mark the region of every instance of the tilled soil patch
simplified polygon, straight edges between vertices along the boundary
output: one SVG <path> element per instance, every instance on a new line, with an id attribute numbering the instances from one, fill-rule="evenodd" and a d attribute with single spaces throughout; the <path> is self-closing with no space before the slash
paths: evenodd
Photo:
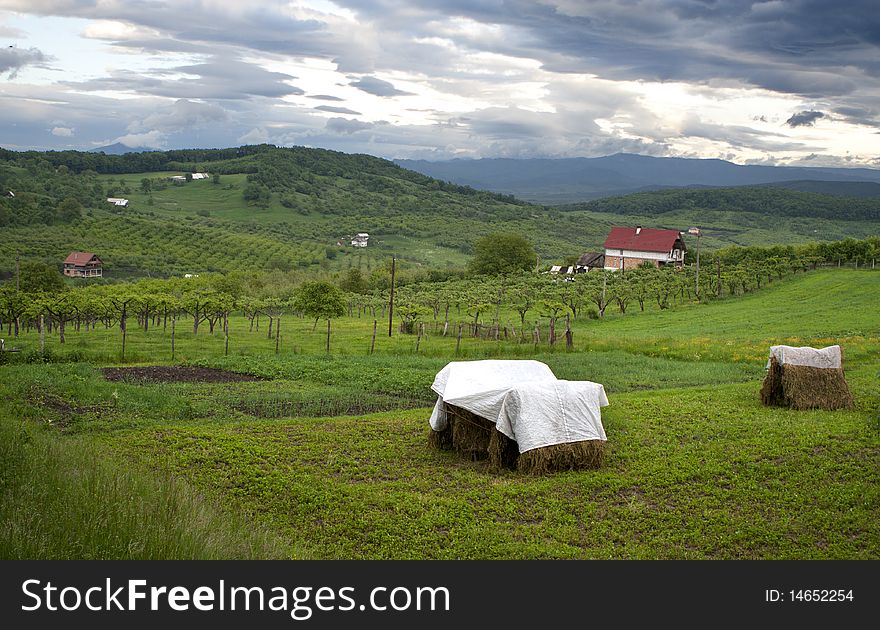
<path id="1" fill-rule="evenodd" d="M 148 366 L 146 367 L 131 367 L 101 368 L 101 371 L 106 379 L 112 381 L 173 383 L 174 382 L 197 382 L 218 383 L 252 381 L 260 381 L 265 379 L 251 374 L 235 372 L 212 368 L 189 366 Z"/>

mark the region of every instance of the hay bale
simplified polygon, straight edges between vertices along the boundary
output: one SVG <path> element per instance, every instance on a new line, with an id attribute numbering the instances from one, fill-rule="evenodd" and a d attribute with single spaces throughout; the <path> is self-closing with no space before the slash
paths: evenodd
<path id="1" fill-rule="evenodd" d="M 843 368 L 822 368 L 778 363 L 775 358 L 771 358 L 770 367 L 761 388 L 761 400 L 766 405 L 784 406 L 797 410 L 821 409 L 825 410 L 848 409 L 853 407 L 854 401 L 850 390 L 846 381 Z"/>
<path id="2" fill-rule="evenodd" d="M 601 440 L 586 440 L 577 442 L 560 444 L 530 450 L 520 454 L 517 461 L 517 470 L 524 473 L 538 475 L 567 470 L 577 470 L 596 469 L 601 467 L 604 460 L 605 442 Z"/>
<path id="3" fill-rule="evenodd" d="M 489 455 L 488 450 L 491 436 L 495 429 L 494 423 L 467 410 L 444 402 L 447 418 L 452 421 L 452 443 L 453 449 L 474 461 L 487 459 Z"/>
<path id="4" fill-rule="evenodd" d="M 497 430 L 497 428 L 493 428 L 488 447 L 488 454 L 490 467 L 494 470 L 509 469 L 513 470 L 516 469 L 519 453 L 517 442 L 511 439 L 504 434 Z"/>

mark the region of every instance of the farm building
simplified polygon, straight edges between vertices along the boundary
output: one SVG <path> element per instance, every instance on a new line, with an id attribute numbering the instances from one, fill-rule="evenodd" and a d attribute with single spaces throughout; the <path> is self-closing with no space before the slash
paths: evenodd
<path id="1" fill-rule="evenodd" d="M 209 178 L 209 174 L 204 172 L 200 172 L 196 173 L 192 173 L 192 180 L 198 180 L 207 179 Z"/>
<path id="2" fill-rule="evenodd" d="M 605 254 L 597 252 L 587 252 L 580 257 L 576 263 L 575 268 L 575 273 L 585 273 L 597 269 L 602 269 L 605 265 Z"/>
<path id="3" fill-rule="evenodd" d="M 359 233 L 354 236 L 351 241 L 351 245 L 355 247 L 367 247 L 368 243 L 369 235 L 368 233 Z"/>
<path id="4" fill-rule="evenodd" d="M 118 207 L 128 207 L 129 203 L 129 199 L 119 198 L 107 198 L 107 202 L 112 204 Z"/>
<path id="5" fill-rule="evenodd" d="M 615 270 L 636 268 L 646 262 L 658 267 L 669 265 L 682 266 L 686 249 L 681 232 L 674 230 L 645 228 L 638 227 L 613 227 L 604 244 L 604 270 Z"/>
<path id="6" fill-rule="evenodd" d="M 97 255 L 87 252 L 71 252 L 63 263 L 63 275 L 70 277 L 102 277 L 102 261 Z"/>

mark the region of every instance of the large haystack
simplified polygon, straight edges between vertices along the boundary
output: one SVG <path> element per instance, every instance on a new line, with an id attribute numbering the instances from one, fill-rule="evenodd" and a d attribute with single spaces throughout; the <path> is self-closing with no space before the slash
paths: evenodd
<path id="1" fill-rule="evenodd" d="M 766 405 L 781 406 L 799 410 L 819 409 L 830 410 L 851 408 L 854 403 L 853 398 L 845 378 L 842 353 L 839 346 L 833 346 L 819 350 L 811 348 L 794 348 L 786 346 L 773 346 L 771 350 L 767 373 L 760 392 L 762 402 Z"/>
<path id="2" fill-rule="evenodd" d="M 608 404 L 603 385 L 587 381 L 567 381 L 557 379 L 545 364 L 534 361 L 489 361 L 452 362 L 439 372 L 431 388 L 440 396 L 429 421 L 431 428 L 428 444 L 439 449 L 454 450 L 472 460 L 488 460 L 491 470 L 514 469 L 528 473 L 539 474 L 559 471 L 597 468 L 601 465 L 606 437 L 601 421 L 600 408 Z"/>

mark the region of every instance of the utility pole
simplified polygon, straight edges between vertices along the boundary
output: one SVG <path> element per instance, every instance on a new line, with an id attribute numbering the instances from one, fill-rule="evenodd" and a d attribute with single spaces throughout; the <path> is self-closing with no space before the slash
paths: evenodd
<path id="1" fill-rule="evenodd" d="M 16 251 L 16 292 L 20 291 L 20 253 Z"/>
<path id="2" fill-rule="evenodd" d="M 391 282 L 390 294 L 389 307 L 389 313 L 388 336 L 390 337 L 392 336 L 393 314 L 394 294 L 395 272 L 395 257 L 392 255 Z"/>
<path id="3" fill-rule="evenodd" d="M 695 293 L 697 298 L 699 298 L 699 282 L 700 260 L 700 253 L 701 231 L 698 227 L 693 227 L 688 230 L 688 233 L 697 236 L 696 270 Z"/>

